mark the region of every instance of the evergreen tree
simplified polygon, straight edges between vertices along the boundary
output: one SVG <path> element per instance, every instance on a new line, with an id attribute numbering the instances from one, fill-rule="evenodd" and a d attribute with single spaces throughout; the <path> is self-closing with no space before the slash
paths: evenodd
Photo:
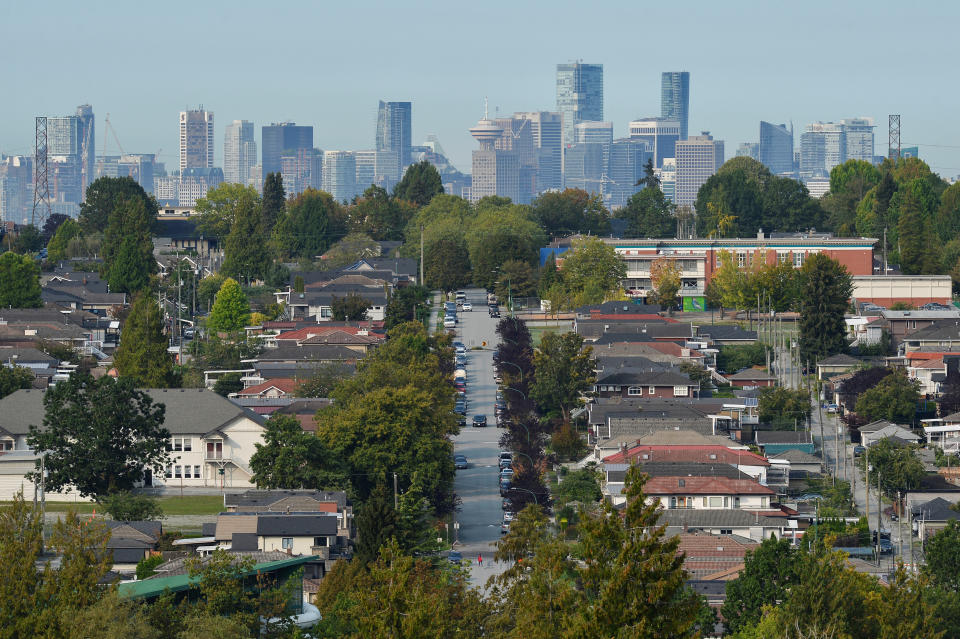
<path id="1" fill-rule="evenodd" d="M 362 504 L 356 517 L 357 535 L 357 544 L 356 559 L 363 563 L 368 563 L 376 560 L 380 548 L 398 536 L 398 521 L 397 512 L 394 508 L 392 496 L 384 484 L 379 484 L 374 489 L 367 500 Z"/>
<path id="2" fill-rule="evenodd" d="M 251 199 L 244 199 L 237 203 L 233 224 L 225 244 L 225 257 L 222 269 L 223 273 L 229 277 L 252 279 L 261 279 L 265 277 L 271 264 L 271 256 L 259 203 Z"/>
<path id="3" fill-rule="evenodd" d="M 281 258 L 304 258 L 311 260 L 323 254 L 338 240 L 345 235 L 342 226 L 344 215 L 341 205 L 337 203 L 329 193 L 309 188 L 289 201 L 285 214 L 277 222 L 273 229 L 272 240 L 274 247 Z"/>
<path id="4" fill-rule="evenodd" d="M 29 368 L 15 365 L 11 367 L 0 363 L 0 399 L 20 389 L 28 389 L 32 387 L 35 376 Z"/>
<path id="5" fill-rule="evenodd" d="M 156 272 L 157 264 L 153 256 L 153 246 L 151 228 L 153 220 L 143 200 L 139 198 L 132 198 L 116 205 L 110 212 L 109 223 L 105 232 L 102 248 L 104 262 L 101 268 L 101 275 L 106 278 L 112 292 L 135 293 L 147 287 L 150 274 Z"/>
<path id="6" fill-rule="evenodd" d="M 282 217 L 285 207 L 286 198 L 281 173 L 268 173 L 264 180 L 263 186 L 262 205 L 262 214 L 265 233 L 270 234 L 278 220 Z"/>
<path id="7" fill-rule="evenodd" d="M 846 328 L 844 317 L 852 290 L 851 278 L 846 268 L 823 253 L 808 256 L 800 274 L 801 280 L 800 311 L 800 348 L 803 361 L 812 363 L 829 356 L 846 350 Z"/>
<path id="8" fill-rule="evenodd" d="M 21 254 L 35 253 L 41 250 L 44 245 L 44 241 L 36 227 L 31 224 L 22 226 L 17 229 L 16 238 L 11 249 Z"/>
<path id="9" fill-rule="evenodd" d="M 909 275 L 928 274 L 936 274 L 939 270 L 937 257 L 939 253 L 935 248 L 935 240 L 929 221 L 925 218 L 919 201 L 913 189 L 906 189 L 901 192 L 903 196 L 899 208 L 899 216 L 897 224 L 897 232 L 899 240 L 900 258 L 900 264 L 902 272 Z"/>
<path id="10" fill-rule="evenodd" d="M 412 202 L 419 208 L 426 206 L 435 196 L 444 192 L 441 177 L 436 168 L 426 160 L 409 166 L 401 179 L 394 188 L 393 198 Z"/>
<path id="11" fill-rule="evenodd" d="M 208 327 L 213 331 L 230 333 L 242 330 L 250 319 L 250 308 L 249 303 L 238 282 L 231 278 L 227 278 L 216 295 L 210 315 L 207 322 Z"/>
<path id="12" fill-rule="evenodd" d="M 40 268 L 38 264 L 32 257 L 9 251 L 0 255 L 0 308 L 38 308 L 42 306 L 41 289 L 39 282 Z"/>
<path id="13" fill-rule="evenodd" d="M 57 227 L 47 246 L 48 252 L 48 261 L 55 262 L 67 258 L 67 249 L 71 240 L 82 235 L 82 230 L 79 224 L 71 219 L 68 219 Z"/>
<path id="14" fill-rule="evenodd" d="M 80 212 L 78 220 L 85 233 L 104 232 L 109 225 L 111 215 L 115 209 L 131 200 L 138 200 L 143 203 L 144 209 L 153 217 L 158 209 L 156 202 L 136 181 L 129 177 L 100 177 L 88 186 L 84 201 L 80 206 Z"/>
<path id="15" fill-rule="evenodd" d="M 119 374 L 130 378 L 136 386 L 150 388 L 166 388 L 173 382 L 173 363 L 167 351 L 168 342 L 164 329 L 163 317 L 159 307 L 150 295 L 140 295 L 134 302 L 122 330 L 120 343 L 115 353 L 114 364 Z"/>
<path id="16" fill-rule="evenodd" d="M 722 610 L 725 625 L 732 634 L 760 622 L 763 606 L 773 606 L 784 599 L 790 587 L 798 582 L 797 568 L 798 554 L 788 540 L 772 537 L 763 541 L 756 549 L 749 551 L 745 558 L 744 567 L 737 579 L 727 582 L 726 589 L 726 598 Z"/>

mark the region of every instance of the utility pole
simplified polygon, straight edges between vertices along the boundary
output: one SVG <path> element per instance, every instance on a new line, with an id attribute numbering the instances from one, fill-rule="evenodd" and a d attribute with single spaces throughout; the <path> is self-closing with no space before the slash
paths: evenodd
<path id="1" fill-rule="evenodd" d="M 870 485 L 869 478 L 869 472 L 870 468 L 869 461 L 869 447 L 865 447 L 865 492 L 866 496 L 865 500 L 866 510 L 866 520 L 868 524 L 868 531 L 870 527 L 870 504 L 869 489 Z"/>
<path id="2" fill-rule="evenodd" d="M 424 275 L 424 227 L 421 223 L 420 228 L 420 279 L 419 283 L 421 286 L 425 286 Z"/>
<path id="3" fill-rule="evenodd" d="M 897 494 L 897 503 L 898 517 L 897 521 L 898 525 L 898 535 L 899 549 L 900 561 L 903 562 L 903 549 L 902 526 L 902 509 L 900 508 L 901 502 L 901 493 L 898 489 Z"/>
<path id="4" fill-rule="evenodd" d="M 394 505 L 396 511 L 399 507 L 398 502 L 398 482 L 397 473 L 393 473 L 394 495 Z"/>
<path id="5" fill-rule="evenodd" d="M 881 474 L 878 468 L 877 477 L 877 535 L 877 546 L 876 544 L 877 565 L 880 566 L 881 531 L 882 529 L 881 505 L 882 507 L 881 498 Z"/>

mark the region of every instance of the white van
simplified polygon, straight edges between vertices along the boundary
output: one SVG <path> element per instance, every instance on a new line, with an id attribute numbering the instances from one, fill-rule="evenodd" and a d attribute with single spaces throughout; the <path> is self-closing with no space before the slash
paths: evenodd
<path id="1" fill-rule="evenodd" d="M 465 370 L 461 368 L 454 371 L 454 379 L 466 379 L 467 375 Z"/>

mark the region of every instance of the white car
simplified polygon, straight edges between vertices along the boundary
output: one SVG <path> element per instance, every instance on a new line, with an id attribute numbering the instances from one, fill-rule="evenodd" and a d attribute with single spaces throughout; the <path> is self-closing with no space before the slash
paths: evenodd
<path id="1" fill-rule="evenodd" d="M 444 321 L 444 328 L 450 329 L 456 327 L 456 322 L 453 318 L 447 317 Z"/>
<path id="2" fill-rule="evenodd" d="M 462 307 L 463 311 L 467 312 L 472 311 L 472 304 L 469 302 L 463 302 Z"/>

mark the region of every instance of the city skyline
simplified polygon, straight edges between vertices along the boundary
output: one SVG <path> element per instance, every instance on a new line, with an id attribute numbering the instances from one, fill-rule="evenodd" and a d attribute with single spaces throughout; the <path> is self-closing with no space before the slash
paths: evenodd
<path id="1" fill-rule="evenodd" d="M 175 53 L 191 39 L 176 26 L 181 7 L 190 6 L 192 24 L 208 31 L 210 48 L 248 36 L 263 39 L 264 48 L 279 46 L 294 59 L 304 59 L 307 39 L 299 38 L 318 25 L 322 10 L 305 3 L 286 5 L 252 20 L 233 19 L 235 32 L 218 31 L 227 9 L 174 2 L 162 15 L 144 7 L 109 2 L 81 10 L 63 1 L 50 7 L 70 19 L 50 21 L 22 6 L 0 8 L 0 35 L 12 50 L 26 50 L 38 28 L 63 47 L 88 50 L 90 59 L 109 58 L 115 62 L 109 74 L 80 73 L 57 66 L 55 51 L 42 51 L 9 65 L 4 118 L 0 119 L 0 153 L 32 153 L 33 116 L 70 114 L 78 104 L 90 103 L 97 114 L 108 114 L 126 152 L 152 153 L 161 148 L 160 158 L 169 168 L 177 165 L 176 113 L 201 104 L 217 114 L 214 140 L 222 140 L 226 124 L 238 119 L 251 120 L 256 126 L 288 120 L 315 127 L 315 146 L 323 149 L 368 150 L 380 99 L 393 95 L 413 102 L 412 143 L 416 145 L 435 133 L 458 169 L 468 170 L 474 145 L 467 130 L 482 114 L 483 97 L 489 96 L 492 118 L 520 111 L 556 110 L 556 65 L 579 59 L 604 66 L 604 119 L 614 123 L 614 137 L 626 136 L 629 121 L 659 113 L 662 72 L 683 68 L 691 77 L 689 134 L 707 130 L 733 150 L 742 142 L 756 142 L 758 121 L 792 123 L 798 133 L 809 123 L 864 116 L 876 119 L 878 156 L 886 150 L 886 115 L 897 112 L 903 116 L 903 147 L 919 145 L 920 156 L 946 178 L 960 174 L 960 135 L 947 128 L 958 91 L 948 86 L 950 51 L 947 26 L 960 12 L 956 6 L 898 8 L 862 2 L 840 7 L 823 3 L 764 10 L 764 18 L 749 17 L 752 4 L 742 3 L 743 12 L 694 2 L 699 20 L 674 31 L 657 29 L 640 55 L 621 46 L 637 18 L 665 24 L 676 9 L 649 7 L 641 11 L 624 2 L 609 5 L 619 15 L 595 35 L 581 33 L 576 22 L 565 17 L 574 4 L 559 3 L 551 13 L 510 4 L 517 19 L 505 26 L 497 18 L 498 2 L 470 15 L 472 31 L 497 31 L 498 47 L 485 47 L 482 56 L 463 43 L 462 29 L 453 27 L 468 9 L 451 8 L 438 16 L 426 2 L 420 12 L 374 3 L 377 20 L 364 34 L 366 50 L 337 65 L 295 70 L 271 64 L 267 56 L 232 65 L 217 58 L 218 73 L 164 75 L 163 68 L 178 64 Z M 894 57 L 881 64 L 865 63 L 874 44 L 897 33 L 924 31 L 929 64 L 919 66 Z M 136 43 L 135 26 L 150 19 L 152 29 L 172 34 L 170 40 L 128 60 L 109 53 Z M 421 30 L 427 19 L 433 50 L 450 50 L 419 67 L 412 62 L 419 51 L 406 35 Z M 324 24 L 365 24 L 372 8 L 324 7 Z M 330 51 L 352 39 L 352 30 L 333 28 L 324 34 Z M 524 17 L 536 18 L 550 38 L 529 35 Z M 798 47 L 813 28 L 829 47 Z M 873 41 L 848 38 L 853 23 L 858 33 L 873 33 Z M 825 24 L 816 18 L 820 6 L 836 18 Z M 788 30 L 764 30 L 766 23 L 791 23 Z M 215 166 L 223 165 L 222 145 L 215 144 Z M 865 61 L 852 74 L 844 59 Z M 670 46 L 682 34 L 685 47 Z M 102 153 L 103 136 L 97 136 L 97 154 Z M 410 55 L 386 55 L 398 49 Z"/>

